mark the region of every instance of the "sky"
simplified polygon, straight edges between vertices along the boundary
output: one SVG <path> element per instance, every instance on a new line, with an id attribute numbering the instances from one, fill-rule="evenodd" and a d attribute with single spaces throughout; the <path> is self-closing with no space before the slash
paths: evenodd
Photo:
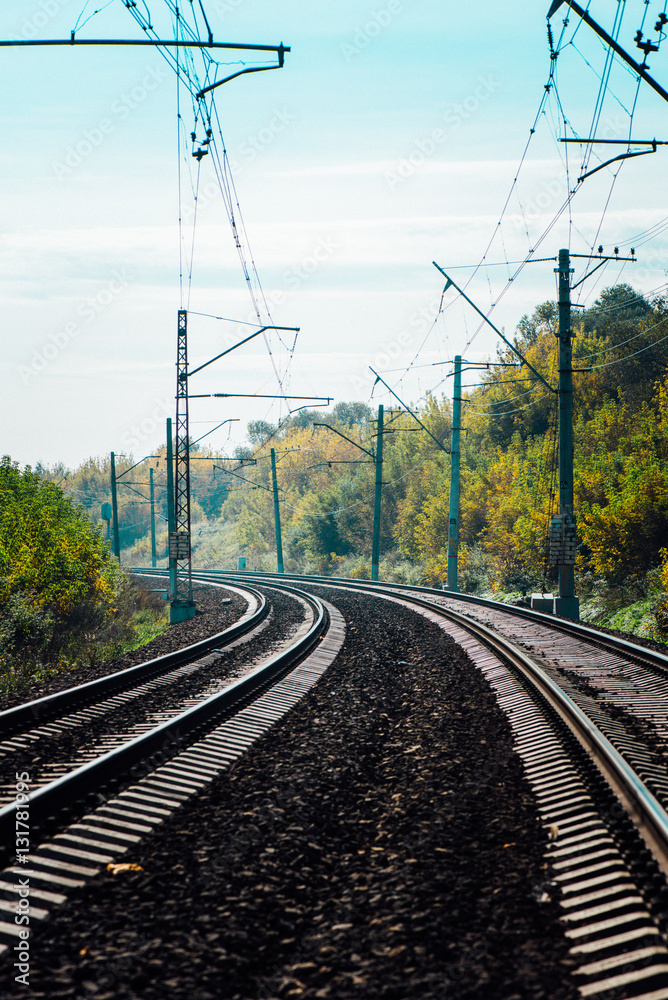
<path id="1" fill-rule="evenodd" d="M 442 0 L 341 0 L 337 4 L 299 0 L 203 0 L 215 41 L 290 46 L 283 69 L 244 75 L 216 89 L 215 108 L 236 193 L 234 211 L 243 264 L 209 156 L 192 157 L 193 102 L 160 51 L 148 46 L 1 47 L 0 248 L 5 364 L 1 452 L 24 464 L 75 466 L 91 456 L 149 454 L 164 441 L 166 416 L 174 416 L 177 311 L 187 308 L 190 365 L 195 368 L 258 329 L 251 287 L 264 325 L 300 328 L 257 337 L 191 378 L 190 394 L 236 393 L 257 398 L 192 399 L 190 413 L 193 439 L 229 420 L 206 441 L 225 455 L 244 442 L 248 420 L 277 421 L 313 396 L 378 404 L 395 401 L 370 372 L 371 365 L 406 403 L 418 405 L 427 392 L 451 394 L 450 363 L 456 353 L 476 362 L 494 356 L 500 338 L 451 287 L 441 302 L 444 279 L 431 262 L 436 261 L 507 337 L 538 304 L 555 297 L 554 259 L 562 246 L 584 255 L 593 247 L 637 249 L 637 264 L 611 262 L 581 284 L 573 298 L 589 305 L 604 288 L 623 280 L 649 296 L 666 290 L 668 243 L 663 233 L 666 149 L 606 167 L 580 182 L 583 146 L 559 142 L 560 135 L 667 140 L 665 101 L 617 60 L 606 66 L 607 49 L 592 31 L 563 5 L 552 19 L 554 43 L 562 42 L 550 91 L 546 91 L 551 63 L 546 28 L 547 2 L 453 4 Z M 1 40 L 68 39 L 145 37 L 121 0 L 6 0 L 0 11 Z M 635 57 L 636 30 L 651 38 L 664 0 L 590 0 L 589 13 Z M 257 63 L 258 52 L 218 49 L 219 77 Z M 163 37 L 175 35 L 166 0 L 139 2 Z M 650 56 L 650 72 L 668 88 L 668 47 Z M 587 169 L 625 148 L 596 146 Z M 586 260 L 576 258 L 574 283 L 585 275 Z M 257 395 L 305 397 L 296 401 L 261 399 Z M 182 3 L 191 21 L 199 5 Z M 520 268 L 531 249 L 535 262 Z M 577 192 L 563 212 L 568 190 Z"/>

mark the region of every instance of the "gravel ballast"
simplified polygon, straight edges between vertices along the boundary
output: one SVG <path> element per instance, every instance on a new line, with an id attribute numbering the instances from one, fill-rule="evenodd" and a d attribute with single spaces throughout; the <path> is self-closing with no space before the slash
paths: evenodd
<path id="1" fill-rule="evenodd" d="M 142 872 L 100 876 L 76 894 L 31 941 L 30 988 L 17 985 L 6 962 L 0 970 L 0 995 L 54 998 L 236 1000 L 297 998 L 417 1000 L 574 1000 L 578 993 L 569 981 L 568 945 L 557 922 L 558 910 L 544 863 L 545 837 L 506 722 L 488 685 L 460 649 L 433 624 L 413 612 L 380 599 L 322 591 L 346 616 L 349 633 L 340 656 L 307 697 L 239 760 L 125 859 L 142 866 Z"/>

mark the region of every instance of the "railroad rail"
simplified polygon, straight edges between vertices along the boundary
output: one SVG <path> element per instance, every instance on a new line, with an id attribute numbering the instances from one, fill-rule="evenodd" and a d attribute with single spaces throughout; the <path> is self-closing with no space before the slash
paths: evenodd
<path id="1" fill-rule="evenodd" d="M 549 840 L 545 860 L 551 874 L 544 893 L 558 896 L 580 996 L 587 998 L 663 1000 L 668 997 L 668 861 L 667 770 L 668 657 L 578 624 L 469 597 L 409 586 L 267 574 L 209 572 L 196 574 L 202 581 L 274 591 L 296 583 L 302 600 L 313 599 L 336 621 L 335 635 L 312 653 L 319 637 L 310 637 L 310 666 L 299 667 L 277 684 L 258 680 L 259 702 L 242 686 L 260 673 L 260 667 L 230 686 L 225 718 L 207 722 L 215 731 L 203 737 L 197 720 L 185 746 L 170 747 L 165 759 L 154 766 L 159 739 L 195 712 L 194 708 L 159 728 L 158 742 L 145 744 L 137 759 L 145 772 L 137 783 L 121 791 L 108 785 L 112 774 L 103 761 L 81 768 L 76 798 L 92 792 L 100 805 L 28 857 L 42 882 L 35 898 L 54 905 L 64 889 L 89 878 L 137 842 L 237 755 L 320 676 L 343 642 L 343 622 L 335 607 L 337 592 L 351 590 L 411 609 L 455 638 L 487 679 L 508 719 Z M 30 797 L 30 811 L 47 829 L 59 794 L 48 800 L 46 788 Z M 18 877 L 15 870 L 0 874 L 0 888 L 7 896 Z M 121 749 L 122 770 L 130 769 L 130 742 Z M 0 943 L 11 936 L 0 915 Z M 36 905 L 32 914 L 40 920 L 42 908 Z"/>
<path id="2" fill-rule="evenodd" d="M 310 617 L 278 653 L 274 653 L 214 694 L 135 737 L 29 793 L 26 802 L 7 804 L 0 811 L 0 839 L 5 847 L 22 844 L 17 816 L 28 813 L 32 844 L 49 836 L 36 848 L 17 850 L 17 863 L 0 872 L 0 953 L 9 949 L 18 937 L 18 928 L 9 915 L 16 913 L 16 902 L 8 899 L 16 890 L 22 875 L 29 871 L 33 903 L 28 912 L 36 920 L 48 919 L 50 909 L 66 900 L 66 891 L 83 883 L 122 855 L 227 766 L 302 697 L 339 651 L 345 632 L 340 614 L 325 602 L 291 586 L 276 584 L 270 590 L 291 597 L 311 610 Z M 253 589 L 255 607 L 236 626 L 181 651 L 85 686 L 86 693 L 66 692 L 0 714 L 0 728 L 5 715 L 13 731 L 37 715 L 71 723 L 71 710 L 85 701 L 87 711 L 97 692 L 108 703 L 110 693 L 120 690 L 122 699 L 135 679 L 140 681 L 139 691 L 146 687 L 146 678 L 164 678 L 207 661 L 207 653 L 223 651 L 243 639 L 266 614 L 268 601 Z M 43 728 L 51 733 L 54 722 Z"/>
<path id="3" fill-rule="evenodd" d="M 576 981 L 582 997 L 610 996 L 643 1000 L 665 1000 L 668 996 L 668 816 L 665 810 L 668 796 L 668 656 L 577 623 L 476 598 L 413 587 L 321 578 L 287 577 L 331 596 L 341 587 L 410 606 L 452 635 L 488 679 L 515 733 L 517 746 L 551 841 L 545 858 L 554 873 L 554 888 L 560 895 L 565 933 L 570 940 Z M 246 574 L 245 579 L 273 581 L 277 574 Z M 238 574 L 212 574 L 209 578 L 240 579 Z"/>
<path id="4" fill-rule="evenodd" d="M 258 626 L 269 614 L 269 606 L 263 594 L 252 588 L 225 587 L 224 589 L 236 593 L 248 601 L 248 609 L 238 622 L 225 630 L 197 643 L 165 655 L 52 695 L 33 700 L 0 713 L 0 731 L 4 743 L 9 737 L 23 732 L 37 723 L 44 724 L 89 704 L 96 704 L 101 700 L 136 687 L 169 671 L 198 659 L 204 655 L 245 635 Z M 212 581 L 211 585 L 221 587 L 219 583 Z M 4 749 L 0 743 L 0 755 Z"/>

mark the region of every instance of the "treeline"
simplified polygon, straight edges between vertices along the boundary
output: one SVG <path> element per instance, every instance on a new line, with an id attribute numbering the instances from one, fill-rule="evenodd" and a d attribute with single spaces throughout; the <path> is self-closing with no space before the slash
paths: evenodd
<path id="1" fill-rule="evenodd" d="M 154 454 L 139 462 L 132 455 L 115 458 L 119 520 L 119 537 L 121 549 L 130 549 L 142 540 L 148 545 L 151 522 L 150 478 L 152 469 L 154 485 L 154 514 L 156 522 L 156 536 L 160 541 L 162 557 L 166 552 L 167 532 L 166 444 L 154 449 Z M 87 511 L 90 519 L 107 536 L 107 526 L 101 515 L 103 504 L 111 502 L 111 465 L 109 456 L 91 458 L 73 471 L 61 465 L 47 467 L 38 464 L 35 471 L 45 480 L 58 485 L 69 498 Z M 193 451 L 192 476 L 193 499 L 192 504 L 193 522 L 217 518 L 226 495 L 226 484 L 218 477 L 211 461 L 198 461 L 205 456 L 213 456 L 212 451 L 195 447 Z"/>
<path id="2" fill-rule="evenodd" d="M 149 599 L 145 599 L 118 568 L 100 532 L 90 521 L 84 507 L 68 498 L 59 486 L 29 468 L 22 470 L 6 456 L 0 460 L 0 691 L 22 687 L 62 669 L 101 659 L 140 642 L 147 628 L 152 635 L 163 612 Z"/>
<path id="3" fill-rule="evenodd" d="M 576 560 L 580 592 L 614 608 L 662 592 L 668 543 L 668 300 L 664 297 L 648 300 L 625 284 L 604 291 L 592 307 L 574 317 L 574 395 L 575 503 L 580 541 Z M 553 589 L 556 576 L 547 558 L 550 518 L 557 508 L 557 398 L 505 347 L 491 360 L 478 386 L 463 390 L 460 499 L 460 584 L 468 592 L 513 592 L 522 596 L 535 589 Z M 223 506 L 223 517 L 234 523 L 239 548 L 264 565 L 275 547 L 268 456 L 270 446 L 277 451 L 286 568 L 368 576 L 371 544 L 374 469 L 367 456 L 342 438 L 314 424 L 326 422 L 316 411 L 303 411 L 281 426 L 249 424 L 249 456 L 257 460 L 254 479 L 263 488 L 252 491 L 238 483 Z M 387 411 L 385 416 L 382 531 L 385 575 L 440 586 L 446 578 L 450 467 L 449 457 L 409 414 Z M 548 301 L 520 321 L 514 339 L 515 346 L 551 386 L 558 382 L 557 308 Z M 362 404 L 340 404 L 326 421 L 369 452 L 375 447 L 376 409 Z M 426 398 L 417 414 L 433 436 L 449 451 L 452 415 L 450 392 Z"/>
<path id="4" fill-rule="evenodd" d="M 580 542 L 577 554 L 578 591 L 599 617 L 623 605 L 650 601 L 656 622 L 668 620 L 664 607 L 668 561 L 668 298 L 647 299 L 624 284 L 605 290 L 591 308 L 574 314 L 574 369 L 575 506 Z M 276 569 L 276 549 L 270 455 L 275 450 L 286 570 L 365 577 L 370 574 L 377 423 L 377 403 L 340 402 L 327 414 L 318 409 L 298 411 L 278 425 L 256 420 L 248 425 L 247 445 L 224 457 L 198 445 L 192 450 L 192 527 L 195 565 L 235 568 L 238 555 L 246 557 L 248 569 Z M 460 588 L 474 593 L 522 595 L 555 587 L 555 572 L 547 560 L 550 518 L 557 508 L 557 398 L 503 345 L 483 373 L 465 373 L 462 410 L 460 501 Z M 441 394 L 429 396 L 415 409 L 428 434 L 398 404 L 385 409 L 381 539 L 381 577 L 440 586 L 446 579 L 452 414 L 451 387 Z M 165 447 L 135 467 L 131 456 L 117 464 L 120 528 L 124 562 L 146 565 L 151 561 L 149 471 L 153 467 L 158 564 L 163 566 L 167 549 Z M 557 308 L 547 301 L 521 320 L 514 335 L 515 346 L 551 386 L 558 385 Z M 99 505 L 110 499 L 108 460 L 92 460 L 74 472 L 58 469 L 40 471 L 89 508 L 92 519 L 101 526 Z"/>

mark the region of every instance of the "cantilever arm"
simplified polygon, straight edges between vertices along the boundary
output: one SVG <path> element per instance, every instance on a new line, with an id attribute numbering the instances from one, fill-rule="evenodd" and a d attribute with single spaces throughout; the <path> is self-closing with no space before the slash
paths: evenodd
<path id="1" fill-rule="evenodd" d="M 233 346 L 227 349 L 205 363 L 187 373 L 189 377 L 241 346 L 255 337 L 265 332 L 270 329 L 279 330 L 288 330 L 298 332 L 300 328 L 295 328 L 279 326 L 264 326 L 259 329 Z"/>
<path id="2" fill-rule="evenodd" d="M 216 82 L 205 87 L 196 94 L 198 100 L 202 99 L 204 95 L 208 93 L 239 76 L 249 73 L 282 68 L 284 64 L 284 53 L 291 50 L 281 45 L 276 49 L 279 61 L 277 65 L 257 67 L 248 67 L 238 71 Z"/>
<path id="3" fill-rule="evenodd" d="M 217 469 L 242 481 L 249 484 L 254 488 L 260 488 L 269 492 L 273 492 L 272 488 L 267 487 L 262 484 L 254 482 L 245 478 L 230 470 L 214 465 L 214 469 Z M 282 488 L 280 491 L 283 492 Z"/>
<path id="4" fill-rule="evenodd" d="M 577 15 L 590 27 L 643 79 L 668 103 L 668 93 L 647 71 L 645 63 L 639 64 L 574 0 L 553 0 L 547 15 L 548 21 L 565 1 Z"/>
<path id="5" fill-rule="evenodd" d="M 578 183 L 591 176 L 600 170 L 614 162 L 619 161 L 638 156 L 650 154 L 656 152 L 656 145 L 652 149 L 623 153 L 611 158 L 582 175 L 578 179 Z"/>
<path id="6" fill-rule="evenodd" d="M 325 427 L 332 431 L 350 443 L 363 452 L 367 454 L 375 461 L 375 457 L 373 453 L 357 443 L 335 428 L 328 424 L 313 422 L 313 427 Z"/>
<path id="7" fill-rule="evenodd" d="M 420 426 L 438 446 L 443 451 L 447 454 L 452 454 L 444 446 L 429 430 L 419 418 L 398 396 L 378 373 L 369 365 L 370 369 L 376 377 L 376 384 L 379 380 L 417 422 Z"/>
<path id="8" fill-rule="evenodd" d="M 482 318 L 497 334 L 510 349 L 515 354 L 519 357 L 520 361 L 527 366 L 544 386 L 551 392 L 557 392 L 558 390 L 553 389 L 533 366 L 524 357 L 504 335 L 446 273 L 434 260 L 434 265 L 446 279 L 446 285 L 444 291 L 452 285 Z"/>

